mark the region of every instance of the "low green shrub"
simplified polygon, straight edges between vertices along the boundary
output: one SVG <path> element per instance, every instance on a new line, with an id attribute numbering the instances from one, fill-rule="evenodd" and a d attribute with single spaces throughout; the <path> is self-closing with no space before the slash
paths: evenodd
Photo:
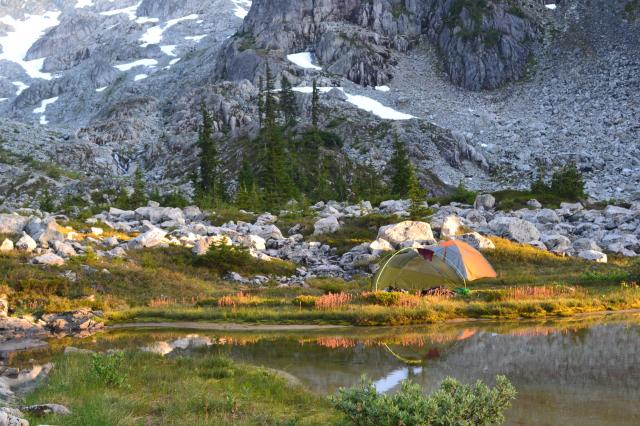
<path id="1" fill-rule="evenodd" d="M 483 426 L 503 423 L 505 419 L 504 413 L 510 406 L 516 395 L 516 390 L 505 376 L 496 376 L 496 387 L 491 388 L 479 381 L 472 385 L 461 384 L 452 378 L 445 379 L 438 390 L 428 396 L 423 395 L 421 386 L 407 381 L 403 382 L 401 390 L 393 394 L 379 394 L 372 382 L 364 381 L 361 385 L 348 389 L 340 389 L 330 400 L 338 410 L 346 414 L 352 425 L 361 426 L 387 426 L 408 425 L 423 426 L 438 425 Z"/>
<path id="2" fill-rule="evenodd" d="M 98 380 L 108 386 L 115 387 L 121 387 L 125 385 L 127 380 L 127 373 L 123 370 L 124 352 L 122 351 L 114 351 L 106 354 L 94 354 L 92 358 L 91 371 L 92 375 Z"/>
<path id="3" fill-rule="evenodd" d="M 397 304 L 400 299 L 401 293 L 397 292 L 388 292 L 378 291 L 364 294 L 364 297 L 367 302 L 379 305 L 386 306 L 392 306 Z"/>

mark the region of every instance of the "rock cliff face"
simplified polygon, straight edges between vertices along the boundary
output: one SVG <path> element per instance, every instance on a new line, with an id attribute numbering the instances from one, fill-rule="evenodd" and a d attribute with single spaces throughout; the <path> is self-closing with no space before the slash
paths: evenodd
<path id="1" fill-rule="evenodd" d="M 86 188 L 90 180 L 98 186 L 126 178 L 142 167 L 151 187 L 174 188 L 189 193 L 188 176 L 196 164 L 194 143 L 199 120 L 197 107 L 203 99 L 215 120 L 214 130 L 225 133 L 224 159 L 232 174 L 239 158 L 240 138 L 256 134 L 256 81 L 268 61 L 275 73 L 287 75 L 295 86 L 309 87 L 314 79 L 326 89 L 321 98 L 324 123 L 342 136 L 346 153 L 356 162 L 384 167 L 395 132 L 405 141 L 429 189 L 465 182 L 468 187 L 485 190 L 527 186 L 539 164 L 550 170 L 566 161 L 575 161 L 586 176 L 588 192 L 596 198 L 639 199 L 640 165 L 637 93 L 640 89 L 639 20 L 631 20 L 624 10 L 627 0 L 558 0 L 556 9 L 544 8 L 544 0 L 369 0 L 255 0 L 252 5 L 248 0 L 10 0 L 0 3 L 0 129 L 4 135 L 0 151 L 0 188 L 12 205 L 37 195 L 44 182 L 59 188 Z M 416 118 L 408 120 L 388 120 L 364 111 L 384 107 Z M 303 68 L 288 60 L 287 55 L 309 51 L 318 69 Z M 310 95 L 298 92 L 297 98 L 302 124 L 308 120 Z M 49 161 L 72 171 L 62 177 L 43 166 Z M 39 169 L 30 169 L 29 159 L 37 161 Z M 374 90 L 386 84 L 390 91 Z"/>
<path id="2" fill-rule="evenodd" d="M 394 64 L 393 53 L 407 51 L 423 36 L 428 37 L 440 50 L 451 81 L 469 90 L 494 89 L 509 81 L 515 81 L 523 76 L 531 51 L 529 46 L 536 34 L 535 24 L 514 2 L 451 0 L 431 0 L 427 1 L 403 0 L 343 1 L 282 0 L 276 1 L 256 0 L 241 30 L 226 49 L 226 57 L 221 63 L 219 70 L 222 78 L 254 78 L 259 52 L 272 51 L 291 53 L 306 50 L 314 50 L 319 61 L 328 72 L 341 75 L 358 84 L 375 86 L 384 85 L 393 77 L 389 67 Z"/>

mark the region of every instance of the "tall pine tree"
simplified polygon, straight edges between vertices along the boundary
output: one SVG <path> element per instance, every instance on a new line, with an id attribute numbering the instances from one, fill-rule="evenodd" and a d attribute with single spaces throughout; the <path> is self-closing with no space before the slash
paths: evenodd
<path id="1" fill-rule="evenodd" d="M 294 192 L 290 170 L 290 164 L 287 160 L 286 145 L 286 141 L 283 136 L 281 129 L 277 122 L 278 110 L 278 103 L 274 93 L 275 88 L 274 81 L 269 65 L 267 63 L 266 72 L 266 89 L 264 105 L 265 114 L 262 135 L 264 139 L 266 151 L 264 158 L 264 166 L 262 183 L 265 193 L 265 202 L 267 208 L 272 209 L 281 206 L 293 196 Z"/>
<path id="2" fill-rule="evenodd" d="M 201 103 L 202 124 L 199 134 L 197 145 L 200 151 L 200 173 L 196 183 L 196 196 L 200 200 L 201 204 L 215 206 L 225 199 L 225 190 L 221 173 L 221 169 L 217 144 L 213 136 L 213 121 L 206 108 L 204 102 Z"/>
<path id="3" fill-rule="evenodd" d="M 317 87 L 317 82 L 314 78 L 312 88 L 312 99 L 311 112 L 312 126 L 316 131 L 318 127 L 319 117 L 319 90 Z"/>
<path id="4" fill-rule="evenodd" d="M 290 82 L 287 77 L 283 75 L 281 79 L 280 105 L 280 109 L 283 115 L 285 127 L 290 127 L 295 125 L 297 114 L 297 110 L 295 94 L 292 89 L 292 86 Z"/>
<path id="5" fill-rule="evenodd" d="M 394 138 L 394 152 L 389 162 L 389 166 L 392 178 L 390 190 L 392 197 L 402 198 L 406 198 L 408 195 L 410 185 L 412 177 L 412 168 L 404 143 L 400 141 L 396 134 Z M 413 173 L 415 176 L 415 169 Z"/>

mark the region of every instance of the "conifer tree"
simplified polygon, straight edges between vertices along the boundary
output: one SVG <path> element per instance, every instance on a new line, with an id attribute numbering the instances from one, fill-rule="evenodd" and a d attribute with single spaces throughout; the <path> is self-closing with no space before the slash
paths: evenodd
<path id="1" fill-rule="evenodd" d="M 409 212 L 413 220 L 420 219 L 427 212 L 423 205 L 426 194 L 419 182 L 415 169 L 413 165 L 409 163 L 408 169 L 409 173 L 407 195 L 411 202 Z"/>
<path id="2" fill-rule="evenodd" d="M 312 102 L 311 111 L 312 125 L 314 129 L 318 129 L 319 113 L 319 91 L 317 87 L 317 82 L 314 78 L 312 88 Z"/>
<path id="3" fill-rule="evenodd" d="M 263 124 L 264 106 L 264 99 L 263 95 L 264 89 L 264 81 L 262 76 L 261 75 L 259 79 L 258 94 L 258 110 L 259 124 L 261 128 Z"/>
<path id="4" fill-rule="evenodd" d="M 257 185 L 255 175 L 253 168 L 245 156 L 243 160 L 238 176 L 238 185 L 239 183 L 238 191 L 236 195 L 236 204 L 241 208 L 252 210 L 258 210 L 261 206 L 261 201 L 257 189 Z"/>
<path id="5" fill-rule="evenodd" d="M 389 162 L 390 173 L 392 174 L 390 191 L 392 196 L 400 198 L 406 198 L 408 195 L 412 172 L 412 167 L 408 157 L 404 143 L 400 141 L 396 134 L 394 141 L 394 152 Z M 413 173 L 415 176 L 415 169 Z"/>
<path id="6" fill-rule="evenodd" d="M 225 198 L 224 193 L 223 182 L 221 176 L 219 155 L 218 151 L 217 144 L 213 137 L 213 121 L 206 109 L 204 102 L 201 105 L 202 123 L 197 144 L 200 150 L 200 173 L 199 178 L 196 183 L 196 190 L 197 196 L 203 204 L 207 204 L 216 205 Z"/>
<path id="7" fill-rule="evenodd" d="M 129 199 L 129 203 L 132 208 L 137 208 L 143 206 L 147 203 L 148 199 L 146 193 L 146 185 L 144 179 L 144 175 L 141 168 L 139 166 L 135 172 L 133 179 L 133 192 Z"/>
<path id="8" fill-rule="evenodd" d="M 284 117 L 284 123 L 286 127 L 290 127 L 294 125 L 296 120 L 297 113 L 296 100 L 291 84 L 287 77 L 283 75 L 281 79 L 280 108 L 281 111 Z"/>
<path id="9" fill-rule="evenodd" d="M 262 134 L 264 139 L 266 151 L 264 158 L 263 185 L 265 196 L 266 207 L 271 209 L 275 208 L 287 201 L 294 193 L 290 170 L 290 164 L 287 160 L 286 155 L 286 143 L 276 119 L 278 114 L 278 104 L 274 95 L 275 84 L 270 68 L 267 63 L 266 72 L 266 89 L 264 107 L 265 114 L 264 123 Z"/>

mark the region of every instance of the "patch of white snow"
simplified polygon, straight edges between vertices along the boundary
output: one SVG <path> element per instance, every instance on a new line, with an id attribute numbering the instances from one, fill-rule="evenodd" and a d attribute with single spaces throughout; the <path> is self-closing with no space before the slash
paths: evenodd
<path id="1" fill-rule="evenodd" d="M 135 20 L 137 17 L 136 13 L 138 8 L 141 4 L 141 2 L 129 7 L 114 10 L 101 12 L 100 15 L 107 16 L 114 16 L 120 14 L 126 14 L 130 20 Z"/>
<path id="2" fill-rule="evenodd" d="M 163 46 L 160 46 L 161 51 L 166 55 L 176 57 L 175 50 L 177 47 L 177 45 L 167 45 Z"/>
<path id="3" fill-rule="evenodd" d="M 34 115 L 35 114 L 41 114 L 40 117 L 40 121 L 39 119 L 40 124 L 44 125 L 48 124 L 48 120 L 46 118 L 45 113 L 48 105 L 55 103 L 58 99 L 58 97 L 55 97 L 53 98 L 46 99 L 41 101 L 41 105 L 33 110 Z"/>
<path id="4" fill-rule="evenodd" d="M 345 92 L 343 88 L 337 87 L 318 87 L 319 93 L 326 93 L 333 89 L 337 89 L 343 91 L 345 94 L 348 102 L 363 110 L 371 113 L 383 119 L 396 120 L 407 120 L 415 118 L 414 116 L 397 111 L 389 107 L 383 105 L 379 102 L 373 99 L 360 95 L 352 95 Z M 294 87 L 292 90 L 303 93 L 312 93 L 312 87 Z"/>
<path id="5" fill-rule="evenodd" d="M 11 83 L 18 88 L 16 94 L 16 96 L 19 96 L 22 92 L 30 87 L 22 82 L 18 81 L 15 81 Z"/>
<path id="6" fill-rule="evenodd" d="M 61 12 L 54 12 L 50 11 L 42 15 L 32 15 L 26 14 L 23 20 L 17 20 L 8 15 L 0 18 L 0 22 L 10 27 L 4 36 L 0 37 L 0 46 L 2 46 L 2 51 L 0 54 L 0 60 L 7 60 L 19 64 L 31 78 L 37 78 L 51 80 L 52 78 L 51 74 L 41 72 L 42 67 L 44 62 L 44 58 L 26 61 L 25 56 L 32 45 L 44 35 L 45 31 L 58 25 Z"/>
<path id="7" fill-rule="evenodd" d="M 114 67 L 121 71 L 125 72 L 139 66 L 153 67 L 157 65 L 158 61 L 154 59 L 143 59 L 129 63 L 124 64 L 116 65 Z"/>
<path id="8" fill-rule="evenodd" d="M 241 19 L 244 19 L 247 15 L 251 6 L 252 2 L 248 0 L 232 0 L 235 6 L 235 8 L 234 12 L 235 16 Z"/>
<path id="9" fill-rule="evenodd" d="M 555 10 L 557 7 L 557 5 L 555 4 L 545 4 L 545 7 L 550 10 Z"/>
<path id="10" fill-rule="evenodd" d="M 93 0 L 77 0 L 77 2 L 75 8 L 83 8 L 90 7 L 94 5 Z"/>
<path id="11" fill-rule="evenodd" d="M 376 85 L 375 90 L 382 92 L 389 92 L 391 90 L 389 86 L 384 85 L 382 86 L 377 86 Z"/>
<path id="12" fill-rule="evenodd" d="M 181 22 L 189 20 L 197 20 L 200 16 L 196 14 L 192 14 L 187 16 L 170 20 L 163 24 L 151 27 L 144 33 L 140 39 L 142 48 L 152 44 L 158 44 L 162 41 L 164 32 Z"/>
<path id="13" fill-rule="evenodd" d="M 102 92 L 108 88 L 108 86 L 104 86 L 104 87 L 97 88 L 95 91 L 99 93 Z"/>
<path id="14" fill-rule="evenodd" d="M 318 70 L 322 70 L 322 68 L 314 64 L 313 55 L 309 52 L 303 52 L 299 53 L 287 55 L 287 59 L 302 68 Z"/>
<path id="15" fill-rule="evenodd" d="M 139 74 L 134 77 L 134 81 L 139 81 L 148 78 L 148 75 L 146 74 Z"/>

